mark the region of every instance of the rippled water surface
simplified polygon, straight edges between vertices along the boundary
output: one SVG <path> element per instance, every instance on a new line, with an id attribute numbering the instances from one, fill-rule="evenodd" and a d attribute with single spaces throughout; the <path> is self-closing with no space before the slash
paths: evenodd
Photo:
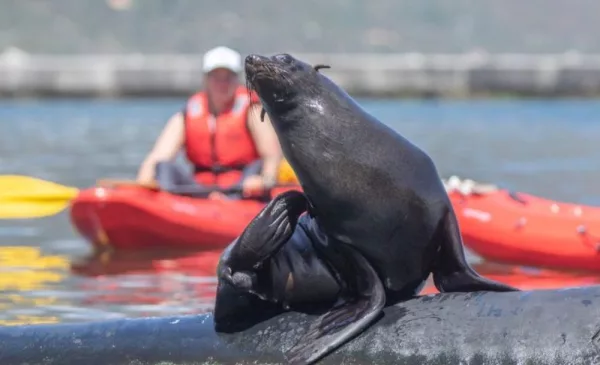
<path id="1" fill-rule="evenodd" d="M 67 322 L 186 313 L 198 313 L 211 309 L 215 284 L 214 273 L 219 252 L 158 252 L 116 253 L 94 256 L 88 244 L 76 234 L 70 224 L 67 210 L 49 218 L 0 221 L 0 323 Z M 451 102 L 362 100 L 364 107 L 430 153 L 444 177 L 454 174 L 560 200 L 600 206 L 600 101 L 471 101 Z M 170 114 L 182 107 L 184 101 L 179 99 L 158 100 L 78 101 L 0 101 L 0 174 L 25 174 L 81 188 L 94 184 L 100 178 L 133 178 L 138 166 Z M 595 277 L 567 281 L 565 285 L 585 285 L 595 282 Z"/>

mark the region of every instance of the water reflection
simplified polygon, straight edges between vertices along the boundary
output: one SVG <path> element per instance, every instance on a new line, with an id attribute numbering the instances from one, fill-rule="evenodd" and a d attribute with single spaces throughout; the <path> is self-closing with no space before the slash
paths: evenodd
<path id="1" fill-rule="evenodd" d="M 95 279 L 86 281 L 82 289 L 91 293 L 83 303 L 90 306 L 103 306 L 118 305 L 130 312 L 135 312 L 139 315 L 186 313 L 187 314 L 210 311 L 213 307 L 216 285 L 215 272 L 221 250 L 190 252 L 175 251 L 171 252 L 159 251 L 131 252 L 118 251 L 104 254 L 96 254 L 82 262 L 72 265 L 73 273 Z M 587 273 L 565 272 L 499 264 L 484 261 L 472 265 L 478 272 L 487 277 L 516 287 L 523 290 L 553 289 L 567 287 L 596 285 L 600 283 L 600 276 Z M 422 294 L 436 293 L 437 291 L 430 280 Z"/>
<path id="2" fill-rule="evenodd" d="M 59 284 L 68 276 L 69 262 L 66 257 L 58 255 L 43 255 L 39 249 L 34 247 L 4 246 L 0 248 L 0 290 L 3 294 L 0 300 L 0 325 L 30 324 L 39 323 L 55 323 L 61 320 L 56 316 L 44 314 L 37 309 L 59 304 L 59 299 L 52 295 L 37 295 L 37 293 L 50 289 L 54 285 Z"/>
<path id="3" fill-rule="evenodd" d="M 213 308 L 216 285 L 215 271 L 222 250 L 204 251 L 180 251 L 148 250 L 143 252 L 119 251 L 96 253 L 85 259 L 71 264 L 71 271 L 75 274 L 89 278 L 80 284 L 79 288 L 88 293 L 82 304 L 87 306 L 100 308 L 117 306 L 130 316 L 165 315 L 203 313 Z"/>
<path id="4" fill-rule="evenodd" d="M 202 251 L 174 251 L 156 250 L 97 252 L 83 258 L 71 260 L 62 255 L 45 255 L 36 247 L 5 247 L 0 247 L 0 289 L 4 295 L 0 298 L 0 325 L 91 321 L 120 318 L 204 313 L 213 309 L 216 285 L 215 271 L 222 250 Z M 523 290 L 550 289 L 566 287 L 596 285 L 600 283 L 600 276 L 583 273 L 572 273 L 512 266 L 484 262 L 473 265 L 476 270 L 486 277 L 515 286 Z M 422 293 L 435 293 L 436 289 L 430 281 Z"/>

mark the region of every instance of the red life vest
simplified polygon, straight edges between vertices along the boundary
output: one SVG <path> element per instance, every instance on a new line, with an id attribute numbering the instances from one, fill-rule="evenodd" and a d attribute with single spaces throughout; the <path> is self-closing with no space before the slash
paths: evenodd
<path id="1" fill-rule="evenodd" d="M 195 180 L 199 183 L 205 185 L 217 185 L 224 188 L 234 185 L 241 179 L 242 169 L 259 158 L 256 147 L 247 126 L 247 114 L 250 106 L 259 101 L 257 95 L 250 95 L 245 87 L 240 86 L 236 91 L 234 102 L 230 109 L 216 117 L 209 112 L 208 99 L 205 92 L 198 92 L 189 99 L 186 107 L 185 118 L 185 147 L 187 158 L 195 167 Z"/>

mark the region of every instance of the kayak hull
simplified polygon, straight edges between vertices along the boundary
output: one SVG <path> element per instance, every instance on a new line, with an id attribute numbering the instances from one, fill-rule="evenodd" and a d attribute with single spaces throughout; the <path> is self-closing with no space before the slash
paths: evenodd
<path id="1" fill-rule="evenodd" d="M 70 219 L 77 232 L 98 248 L 139 249 L 150 249 L 160 247 L 191 249 L 214 249 L 223 248 L 242 232 L 245 227 L 263 207 L 264 203 L 253 200 L 218 200 L 202 199 L 173 195 L 168 193 L 135 187 L 123 187 L 113 188 L 95 187 L 81 191 L 70 207 Z"/>
<path id="2" fill-rule="evenodd" d="M 465 194 L 452 190 L 449 195 L 458 218 L 465 245 L 481 257 L 498 262 L 531 266 L 571 270 L 600 271 L 600 208 L 558 202 L 522 193 L 515 194 L 505 190 L 499 190 L 483 194 Z"/>
<path id="3" fill-rule="evenodd" d="M 514 364 L 519 363 L 552 364 L 590 364 L 600 356 L 598 342 L 600 323 L 599 286 L 594 287 L 522 292 L 496 293 L 492 292 L 440 294 L 416 298 L 385 309 L 385 315 L 363 333 L 324 358 L 321 364 L 459 364 Z M 80 363 L 85 364 L 218 364 L 285 363 L 282 351 L 293 346 L 315 317 L 293 312 L 279 315 L 237 333 L 214 333 L 211 314 L 178 317 L 135 319 L 75 324 L 18 326 L 0 328 L 0 363 L 4 365 L 49 363 L 56 365 Z"/>

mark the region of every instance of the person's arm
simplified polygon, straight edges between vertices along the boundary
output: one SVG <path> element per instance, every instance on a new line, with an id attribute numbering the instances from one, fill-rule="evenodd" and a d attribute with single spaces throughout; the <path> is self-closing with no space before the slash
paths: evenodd
<path id="1" fill-rule="evenodd" d="M 277 136 L 267 115 L 266 114 L 262 122 L 260 118 L 262 108 L 259 103 L 251 106 L 248 111 L 248 127 L 253 138 L 259 154 L 263 162 L 262 170 L 261 174 L 265 187 L 269 188 L 277 183 L 277 175 L 282 156 L 280 145 Z"/>
<path id="2" fill-rule="evenodd" d="M 155 176 L 155 166 L 158 162 L 172 160 L 183 145 L 184 141 L 184 126 L 183 113 L 181 112 L 175 114 L 170 118 L 157 139 L 152 149 L 141 165 L 136 180 L 140 183 L 153 183 Z"/>

